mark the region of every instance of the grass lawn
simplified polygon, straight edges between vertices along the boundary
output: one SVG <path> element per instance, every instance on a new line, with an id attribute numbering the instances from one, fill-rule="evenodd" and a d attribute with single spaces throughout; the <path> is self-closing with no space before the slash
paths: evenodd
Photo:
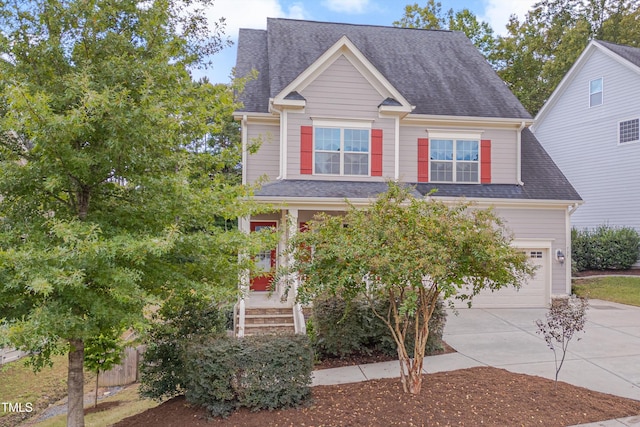
<path id="1" fill-rule="evenodd" d="M 147 399 L 141 399 L 138 393 L 138 384 L 133 384 L 113 396 L 99 400 L 99 406 L 103 406 L 105 402 L 118 402 L 118 405 L 103 411 L 91 413 L 85 415 L 85 427 L 104 427 L 109 426 L 123 419 L 139 413 L 158 405 L 160 403 Z M 66 427 L 66 414 L 50 418 L 34 425 L 34 427 Z M 85 410 L 91 407 L 89 405 Z"/>
<path id="2" fill-rule="evenodd" d="M 23 403 L 21 404 L 32 403 L 35 412 L 47 407 L 49 403 L 54 402 L 66 396 L 66 390 L 67 368 L 68 364 L 66 356 L 53 356 L 53 367 L 45 367 L 38 374 L 33 373 L 32 368 L 24 365 L 24 359 L 6 364 L 0 367 L 0 402 Z M 5 412 L 0 406 L 0 426 L 7 427 L 16 425 L 16 420 L 20 419 L 19 414 Z"/>
<path id="3" fill-rule="evenodd" d="M 0 402 L 22 403 L 24 409 L 26 403 L 31 403 L 34 408 L 32 413 L 24 414 L 5 412 L 0 405 L 0 427 L 13 427 L 25 421 L 24 415 L 32 416 L 31 423 L 52 403 L 58 402 L 67 395 L 67 370 L 68 364 L 66 355 L 53 357 L 53 364 L 51 368 L 47 367 L 35 375 L 31 368 L 24 365 L 24 359 L 0 366 Z M 87 414 L 85 418 L 86 427 L 99 426 L 107 426 L 115 423 L 122 419 L 138 413 L 159 404 L 149 399 L 141 399 L 138 394 L 138 384 L 127 387 L 115 395 L 99 400 L 99 404 L 106 402 L 118 402 L 104 411 Z M 40 427 L 66 427 L 66 414 L 47 419 L 34 425 Z M 94 374 L 85 372 L 85 393 L 93 395 L 95 380 Z M 86 410 L 92 406 L 87 404 Z"/>
<path id="4" fill-rule="evenodd" d="M 640 277 L 626 277 L 604 276 L 603 277 L 584 279 L 574 279 L 572 287 L 573 293 L 579 296 L 610 301 L 629 305 L 640 306 Z"/>

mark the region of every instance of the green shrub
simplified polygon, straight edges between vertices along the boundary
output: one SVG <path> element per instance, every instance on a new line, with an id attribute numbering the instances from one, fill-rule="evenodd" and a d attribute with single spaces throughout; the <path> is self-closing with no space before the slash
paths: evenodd
<path id="1" fill-rule="evenodd" d="M 576 271 L 593 270 L 622 270 L 630 268 L 638 259 L 640 247 L 640 237 L 635 229 L 628 227 L 617 227 L 601 226 L 591 230 L 580 230 L 572 229 L 572 249 L 573 267 Z"/>
<path id="2" fill-rule="evenodd" d="M 186 379 L 184 361 L 185 347 L 188 343 L 205 338 L 225 336 L 225 316 L 216 303 L 210 300 L 196 295 L 189 294 L 175 296 L 166 302 L 153 317 L 153 324 L 148 332 L 146 341 L 147 345 L 140 368 L 140 394 L 145 397 L 161 400 L 184 393 L 184 386 Z"/>
<path id="3" fill-rule="evenodd" d="M 189 345 L 186 366 L 188 380 L 185 397 L 191 403 L 206 407 L 214 416 L 227 415 L 234 409 L 243 406 L 252 410 L 286 408 L 298 405 L 310 396 L 311 373 L 313 368 L 313 354 L 308 338 L 300 335 L 261 335 L 246 337 L 242 339 L 224 338 Z"/>
<path id="4" fill-rule="evenodd" d="M 337 297 L 328 297 L 314 299 L 313 306 L 312 324 L 315 337 L 313 344 L 315 350 L 320 357 L 345 357 L 357 353 L 370 354 L 373 349 L 370 341 L 375 334 L 376 325 L 379 321 L 365 302 L 358 300 L 354 300 L 348 303 L 344 299 Z"/>
<path id="5" fill-rule="evenodd" d="M 315 299 L 313 307 L 313 315 L 311 319 L 313 335 L 312 343 L 315 351 L 319 358 L 334 357 L 347 357 L 354 354 L 370 354 L 374 351 L 380 351 L 391 356 L 397 356 L 397 349 L 396 344 L 386 324 L 374 314 L 368 302 L 361 299 L 352 300 L 348 305 L 342 298 L 332 296 Z M 447 315 L 443 302 L 439 300 L 429 323 L 430 332 L 427 342 L 425 355 L 431 354 L 443 349 L 442 337 Z M 388 309 L 388 301 L 382 300 L 377 303 L 377 312 L 386 313 Z M 406 341 L 408 351 L 413 352 L 413 346 L 414 337 L 409 333 Z"/>

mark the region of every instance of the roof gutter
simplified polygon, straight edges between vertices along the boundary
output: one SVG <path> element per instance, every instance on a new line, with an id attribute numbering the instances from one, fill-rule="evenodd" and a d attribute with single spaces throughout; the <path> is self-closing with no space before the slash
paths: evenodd
<path id="1" fill-rule="evenodd" d="M 248 148 L 247 121 L 247 114 L 242 115 L 241 124 L 242 149 L 242 185 L 246 185 L 247 181 L 246 173 L 247 167 L 247 152 Z"/>
<path id="2" fill-rule="evenodd" d="M 525 121 L 522 121 L 517 131 L 516 152 L 517 159 L 516 174 L 517 184 L 523 187 L 524 183 L 522 181 L 521 172 L 522 168 L 521 147 L 521 134 L 526 125 Z"/>
<path id="3" fill-rule="evenodd" d="M 283 127 L 283 112 L 282 108 L 278 108 L 275 104 L 273 99 L 270 99 L 269 106 L 270 113 L 278 113 L 279 118 L 280 122 L 280 137 L 279 146 L 280 150 L 279 155 L 279 175 L 275 180 L 280 180 L 286 178 L 286 171 L 284 168 L 284 159 L 286 155 L 285 147 L 283 147 L 283 142 L 286 142 L 286 128 Z"/>

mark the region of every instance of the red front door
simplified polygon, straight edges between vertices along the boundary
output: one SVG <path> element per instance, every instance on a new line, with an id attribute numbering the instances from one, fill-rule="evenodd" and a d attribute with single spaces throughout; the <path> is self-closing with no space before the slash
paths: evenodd
<path id="1" fill-rule="evenodd" d="M 254 291 L 266 291 L 270 290 L 270 285 L 275 271 L 276 261 L 276 250 L 273 249 L 260 252 L 255 260 L 260 274 L 252 278 L 250 284 L 250 289 Z M 273 221 L 252 221 L 250 224 L 250 231 L 254 232 L 264 228 L 277 228 L 277 223 Z"/>

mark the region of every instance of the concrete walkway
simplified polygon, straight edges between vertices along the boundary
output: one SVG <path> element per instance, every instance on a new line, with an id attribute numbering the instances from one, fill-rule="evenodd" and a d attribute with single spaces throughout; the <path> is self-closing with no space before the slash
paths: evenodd
<path id="1" fill-rule="evenodd" d="M 555 367 L 553 354 L 536 330 L 535 319 L 545 319 L 547 309 L 536 309 L 458 309 L 458 316 L 450 312 L 445 329 L 444 340 L 458 352 L 425 358 L 424 368 L 426 373 L 432 373 L 481 366 L 490 366 L 504 369 L 514 372 L 554 379 Z M 591 300 L 584 333 L 578 333 L 570 344 L 567 356 L 558 380 L 593 390 L 633 399 L 640 400 L 640 308 L 598 300 Z M 314 371 L 313 385 L 325 385 L 364 381 L 371 379 L 399 377 L 399 366 L 397 361 Z M 640 426 L 640 416 L 591 424 L 588 426 Z"/>

